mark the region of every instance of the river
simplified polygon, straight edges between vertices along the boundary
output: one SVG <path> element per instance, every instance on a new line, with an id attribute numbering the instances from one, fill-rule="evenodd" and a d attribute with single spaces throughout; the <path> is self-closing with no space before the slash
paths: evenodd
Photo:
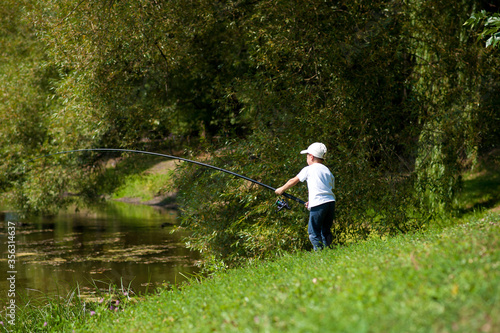
<path id="1" fill-rule="evenodd" d="M 18 220 L 13 213 L 0 209 L 0 231 L 2 254 L 0 265 L 0 300 L 5 298 L 9 288 L 7 278 L 12 270 L 8 266 L 8 222 L 15 222 L 15 261 L 16 294 L 29 298 L 38 296 L 57 295 L 64 296 L 75 290 L 82 295 L 92 295 L 99 289 L 105 291 L 113 286 L 137 294 L 151 293 L 159 287 L 182 283 L 189 276 L 200 272 L 195 262 L 199 259 L 196 254 L 186 249 L 182 241 L 183 233 L 171 233 L 177 223 L 176 219 L 177 213 L 173 210 L 161 210 L 148 206 L 111 202 L 99 207 L 77 211 L 70 209 L 66 210 L 53 217 L 35 218 Z"/>

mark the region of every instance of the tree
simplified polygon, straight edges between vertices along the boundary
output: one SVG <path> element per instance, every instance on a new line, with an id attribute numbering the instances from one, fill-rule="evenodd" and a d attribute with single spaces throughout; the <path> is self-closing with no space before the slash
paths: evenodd
<path id="1" fill-rule="evenodd" d="M 40 153 L 73 148 L 108 147 L 132 148 L 147 145 L 164 149 L 170 137 L 184 138 L 182 148 L 193 147 L 186 142 L 190 137 L 201 142 L 194 154 L 206 149 L 212 163 L 276 186 L 297 173 L 304 164 L 298 152 L 317 140 L 329 146 L 328 162 L 337 179 L 338 217 L 335 229 L 337 243 L 414 230 L 453 208 L 453 197 L 460 185 L 460 172 L 474 164 L 475 159 L 499 145 L 498 49 L 479 47 L 461 25 L 470 12 L 484 10 L 485 1 L 457 1 L 452 7 L 439 1 L 359 0 L 329 2 L 314 0 L 207 1 L 129 1 L 82 2 L 45 0 L 33 3 L 27 0 L 20 10 L 14 23 L 30 33 L 12 34 L 5 24 L 5 41 L 29 39 L 36 47 L 35 59 L 20 53 L 25 71 L 16 71 L 14 57 L 2 69 L 9 79 L 9 101 L 0 113 L 10 126 L 1 137 L 4 156 L 15 156 L 21 163 Z M 278 215 L 273 212 L 274 195 L 227 176 L 187 166 L 178 172 L 183 224 L 192 231 L 188 244 L 216 261 L 234 264 L 249 257 L 266 257 L 282 252 L 308 248 L 303 210 L 298 209 Z M 27 172 L 14 172 L 16 163 L 9 163 L 2 183 L 8 186 L 17 181 L 19 204 L 33 211 L 61 205 L 62 193 L 69 190 L 91 198 L 99 197 L 96 184 L 102 172 L 97 156 L 84 155 L 58 158 L 59 168 L 47 173 L 40 162 Z M 299 187 L 294 194 L 304 198 L 307 190 Z M 29 129 L 27 137 L 15 130 L 23 127 Z"/>

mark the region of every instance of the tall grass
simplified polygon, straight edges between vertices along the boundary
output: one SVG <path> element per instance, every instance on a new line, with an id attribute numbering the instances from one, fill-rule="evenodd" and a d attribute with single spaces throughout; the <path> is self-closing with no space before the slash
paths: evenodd
<path id="1" fill-rule="evenodd" d="M 117 286 L 106 283 L 104 288 L 98 286 L 99 281 L 93 281 L 94 287 L 92 292 L 81 293 L 79 286 L 64 296 L 41 294 L 35 297 L 32 290 L 30 297 L 21 291 L 16 294 L 16 302 L 15 319 L 7 315 L 7 310 L 0 311 L 0 328 L 7 332 L 63 332 L 72 331 L 76 325 L 81 325 L 95 316 L 99 317 L 102 313 L 123 311 L 124 308 L 130 304 L 137 302 L 138 297 L 130 297 L 133 293 L 129 286 Z M 8 302 L 1 302 L 5 304 Z"/>

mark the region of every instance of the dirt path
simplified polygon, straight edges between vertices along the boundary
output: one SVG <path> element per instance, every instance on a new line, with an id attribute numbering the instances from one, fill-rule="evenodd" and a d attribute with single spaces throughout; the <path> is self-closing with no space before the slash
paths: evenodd
<path id="1" fill-rule="evenodd" d="M 144 172 L 147 174 L 166 174 L 171 171 L 175 169 L 182 161 L 174 160 L 167 160 L 158 163 L 149 169 Z"/>

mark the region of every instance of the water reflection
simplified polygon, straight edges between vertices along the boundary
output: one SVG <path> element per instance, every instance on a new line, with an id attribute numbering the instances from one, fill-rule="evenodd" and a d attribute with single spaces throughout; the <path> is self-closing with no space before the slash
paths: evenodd
<path id="1" fill-rule="evenodd" d="M 16 229 L 16 268 L 17 272 L 16 281 L 17 293 L 21 292 L 27 295 L 57 294 L 64 295 L 79 286 L 81 292 L 94 291 L 96 285 L 100 288 L 108 288 L 109 284 L 130 288 L 137 293 L 145 293 L 165 284 L 175 284 L 184 281 L 185 277 L 199 270 L 194 266 L 197 259 L 196 254 L 186 249 L 181 241 L 183 235 L 170 233 L 176 222 L 176 211 L 159 210 L 148 206 L 132 205 L 121 203 L 110 203 L 99 208 L 77 212 L 70 210 L 63 212 L 52 218 L 40 218 L 18 221 Z M 7 267 L 7 221 L 16 221 L 16 217 L 11 213 L 0 213 L 1 225 L 2 249 L 0 291 L 0 299 L 6 295 L 7 285 L 6 277 Z"/>

